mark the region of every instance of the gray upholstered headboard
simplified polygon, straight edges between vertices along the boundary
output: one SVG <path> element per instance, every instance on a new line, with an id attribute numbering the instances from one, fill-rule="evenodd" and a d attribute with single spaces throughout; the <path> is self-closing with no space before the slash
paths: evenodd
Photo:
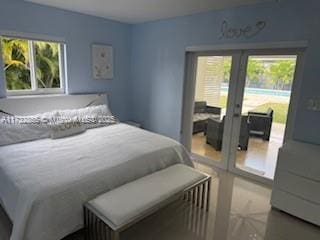
<path id="1" fill-rule="evenodd" d="M 92 103 L 99 104 L 108 104 L 107 94 L 81 94 L 77 95 L 53 95 L 25 96 L 2 98 L 0 98 L 0 110 L 13 114 L 18 115 L 26 115 L 47 112 L 52 110 L 61 109 L 71 109 L 82 108 Z"/>

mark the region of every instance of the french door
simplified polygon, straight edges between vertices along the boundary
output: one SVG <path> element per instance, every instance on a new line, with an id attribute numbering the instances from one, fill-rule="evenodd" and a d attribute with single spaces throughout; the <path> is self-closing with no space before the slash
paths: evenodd
<path id="1" fill-rule="evenodd" d="M 227 169 L 229 156 L 230 137 L 232 133 L 233 104 L 236 94 L 235 95 L 238 79 L 238 71 L 241 60 L 241 51 L 216 51 L 214 52 L 203 52 L 189 55 L 187 58 L 187 78 L 184 91 L 184 107 L 183 111 L 185 115 L 190 117 L 184 117 L 182 121 L 183 129 L 183 144 L 191 151 L 197 155 L 197 157 L 217 167 Z M 204 102 L 213 109 L 214 114 L 205 127 L 201 124 L 202 118 L 198 121 L 194 118 L 201 114 L 195 114 L 198 102 Z M 203 136 L 198 138 L 194 133 L 199 131 L 207 133 L 205 143 Z M 211 73 L 211 77 L 206 77 L 207 72 Z M 216 146 L 217 151 L 210 147 L 212 145 Z M 214 135 L 219 135 L 218 140 Z"/>
<path id="2" fill-rule="evenodd" d="M 260 151 L 274 147 L 274 143 L 269 140 L 271 128 L 268 133 L 261 131 L 262 135 L 252 136 L 254 126 L 259 124 L 253 122 L 254 118 L 250 111 L 255 109 L 267 112 L 272 112 L 277 109 L 277 121 L 283 124 L 274 123 L 275 119 L 268 121 L 275 126 L 280 126 L 283 131 L 283 138 L 279 138 L 280 145 L 292 136 L 295 114 L 295 109 L 300 81 L 296 80 L 301 77 L 304 49 L 296 49 L 268 49 L 220 51 L 197 52 L 187 55 L 186 72 L 187 77 L 184 92 L 184 112 L 182 138 L 184 145 L 200 158 L 207 163 L 243 176 L 268 184 L 272 184 L 273 176 L 268 176 L 254 167 L 248 167 L 241 164 L 245 155 L 252 162 L 258 161 Z M 194 119 L 197 107 L 195 102 L 202 100 L 206 99 L 207 104 L 212 106 L 211 102 L 221 109 L 220 114 L 209 118 L 204 134 L 197 139 L 197 135 L 192 131 L 196 131 L 194 123 L 198 119 Z M 274 69 L 276 65 L 284 71 L 288 71 L 287 75 L 282 73 L 286 78 L 287 83 L 280 88 L 289 90 L 280 90 L 274 89 L 276 84 L 281 85 L 283 79 L 279 79 L 280 83 L 269 80 L 273 73 L 269 73 L 271 66 L 276 74 L 278 69 Z M 206 71 L 212 74 L 210 79 L 203 78 L 201 83 L 197 82 L 204 70 L 202 68 L 204 61 L 207 65 Z M 273 150 L 274 155 L 266 152 L 274 164 L 271 166 L 273 173 L 276 166 L 278 148 Z M 266 85 L 269 89 L 251 88 L 255 85 Z M 247 81 L 254 79 L 255 74 L 260 77 L 256 83 Z M 223 64 L 223 78 L 219 69 Z M 200 144 L 200 137 L 204 138 L 206 142 Z M 278 107 L 287 108 L 278 110 Z M 201 153 L 201 148 L 206 150 Z M 220 101 L 215 100 L 218 96 Z M 219 81 L 218 87 L 215 83 Z M 292 76 L 290 80 L 289 72 Z"/>

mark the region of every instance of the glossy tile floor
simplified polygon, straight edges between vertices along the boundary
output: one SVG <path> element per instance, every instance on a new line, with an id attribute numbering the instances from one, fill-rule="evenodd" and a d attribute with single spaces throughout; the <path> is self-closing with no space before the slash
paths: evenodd
<path id="1" fill-rule="evenodd" d="M 269 204 L 271 191 L 268 187 L 255 183 L 226 172 L 213 170 L 212 168 L 196 163 L 196 167 L 212 175 L 213 176 L 210 209 L 209 213 L 204 212 L 185 202 L 178 201 L 130 228 L 121 235 L 121 239 L 126 240 L 224 240 L 320 240 L 320 228 L 279 211 L 271 209 Z M 10 224 L 2 210 L 0 210 L 0 240 L 9 240 Z M 84 240 L 81 231 L 63 240 Z"/>

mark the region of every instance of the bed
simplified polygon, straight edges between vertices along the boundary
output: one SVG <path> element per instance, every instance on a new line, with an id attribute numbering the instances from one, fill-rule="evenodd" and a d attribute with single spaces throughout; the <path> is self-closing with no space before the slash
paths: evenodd
<path id="1" fill-rule="evenodd" d="M 0 147 L 0 196 L 1 202 L 13 224 L 13 230 L 10 240 L 59 240 L 83 227 L 82 215 L 83 203 L 107 191 L 156 171 L 177 163 L 182 163 L 192 166 L 189 156 L 182 145 L 171 139 L 125 124 L 120 123 L 111 126 L 96 128 L 88 130 L 84 133 L 69 137 L 58 139 L 43 139 Z M 76 96 L 82 100 L 76 101 L 71 97 L 68 101 L 62 102 L 60 107 L 70 108 L 70 105 L 82 105 L 86 102 L 96 101 L 97 96 L 83 97 Z M 0 101 L 0 109 L 10 110 L 15 104 L 6 100 L 5 104 Z M 57 102 L 52 99 L 43 102 L 43 106 L 47 111 L 48 101 Z M 45 109 L 33 109 L 34 113 Z M 20 110 L 29 111 L 25 107 Z"/>

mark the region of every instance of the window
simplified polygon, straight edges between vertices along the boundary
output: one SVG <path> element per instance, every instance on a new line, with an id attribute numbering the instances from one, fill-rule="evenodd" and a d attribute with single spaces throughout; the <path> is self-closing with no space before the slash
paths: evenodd
<path id="1" fill-rule="evenodd" d="M 6 83 L 6 87 L 8 95 L 24 94 L 59 93 L 64 93 L 64 66 L 63 62 L 64 44 L 59 42 L 31 40 L 13 37 L 2 36 L 0 37 L 4 71 Z"/>

